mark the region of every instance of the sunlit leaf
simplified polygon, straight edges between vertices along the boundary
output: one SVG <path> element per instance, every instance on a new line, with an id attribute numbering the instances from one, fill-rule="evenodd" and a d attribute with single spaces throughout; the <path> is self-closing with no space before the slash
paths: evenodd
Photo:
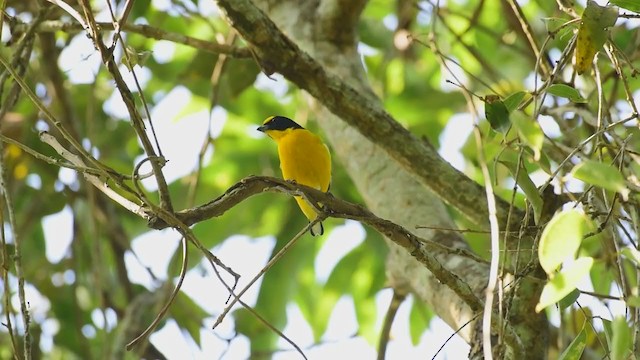
<path id="1" fill-rule="evenodd" d="M 629 246 L 621 250 L 622 255 L 629 259 L 635 263 L 637 267 L 640 267 L 640 251 L 639 251 L 633 247 Z"/>
<path id="2" fill-rule="evenodd" d="M 567 20 L 563 18 L 553 17 L 548 17 L 542 19 L 546 27 L 547 31 L 552 33 L 558 31 L 563 25 L 564 27 L 567 22 Z"/>
<path id="3" fill-rule="evenodd" d="M 351 295 L 353 299 L 358 305 L 355 310 L 359 326 L 359 332 L 371 342 L 375 341 L 378 335 L 375 331 L 376 311 L 375 301 L 371 298 L 372 291 L 378 290 L 381 285 L 378 281 L 381 274 L 379 271 L 375 271 L 377 267 L 370 252 L 370 245 L 365 241 L 340 260 L 335 266 L 326 283 L 325 289 L 340 291 Z"/>
<path id="4" fill-rule="evenodd" d="M 579 210 L 571 209 L 556 214 L 547 225 L 542 233 L 538 249 L 539 260 L 542 267 L 548 274 L 552 274 L 566 258 L 573 258 L 582 241 L 584 236 L 590 227 L 590 223 L 584 213 Z"/>
<path id="5" fill-rule="evenodd" d="M 386 76 L 386 81 L 387 89 L 390 94 L 399 94 L 404 90 L 405 86 L 405 81 L 404 62 L 399 59 L 394 59 L 387 65 Z"/>
<path id="6" fill-rule="evenodd" d="M 561 360 L 579 360 L 581 357 L 585 347 L 586 347 L 586 335 L 584 325 L 582 329 L 576 337 L 571 343 L 562 353 L 558 359 Z"/>
<path id="7" fill-rule="evenodd" d="M 196 343 L 200 346 L 200 329 L 202 326 L 201 320 L 209 314 L 198 305 L 188 296 L 184 292 L 179 292 L 175 300 L 173 305 L 170 309 L 170 313 L 174 318 L 181 328 L 185 329 Z"/>
<path id="8" fill-rule="evenodd" d="M 578 74 L 582 74 L 589 69 L 595 55 L 602 47 L 606 41 L 609 32 L 608 28 L 614 25 L 617 19 L 618 13 L 618 8 L 613 6 L 599 6 L 595 1 L 589 0 L 582 16 L 582 20 L 578 31 L 575 54 L 576 63 L 575 67 Z"/>
<path id="9" fill-rule="evenodd" d="M 121 61 L 131 72 L 136 65 L 144 66 L 147 61 L 151 55 L 151 51 L 138 51 L 130 46 L 125 46 L 126 55 L 127 56 L 123 55 Z"/>
<path id="10" fill-rule="evenodd" d="M 543 205 L 543 201 L 541 196 L 539 193 L 537 188 L 529 176 L 525 168 L 521 165 L 518 172 L 518 168 L 517 163 L 506 161 L 499 161 L 508 168 L 512 176 L 515 178 L 517 173 L 516 183 L 518 184 L 525 194 L 534 211 L 534 219 L 536 224 L 538 224 L 541 216 Z"/>
<path id="11" fill-rule="evenodd" d="M 424 331 L 428 329 L 430 323 L 433 316 L 433 313 L 426 303 L 418 299 L 414 299 L 409 317 L 409 327 L 412 343 L 415 347 L 419 342 L 420 338 Z"/>
<path id="12" fill-rule="evenodd" d="M 199 96 L 192 95 L 187 103 L 182 104 L 180 111 L 178 112 L 173 120 L 175 121 L 179 121 L 185 118 L 198 112 L 207 111 L 209 110 L 210 102 L 209 100 Z"/>
<path id="13" fill-rule="evenodd" d="M 582 257 L 567 265 L 561 272 L 554 275 L 547 283 L 544 287 L 541 294 L 539 303 L 536 306 L 535 311 L 539 312 L 545 308 L 561 300 L 575 289 L 584 276 L 588 274 L 590 269 L 593 264 L 593 258 L 589 257 Z"/>
<path id="14" fill-rule="evenodd" d="M 626 305 L 630 307 L 633 307 L 640 308 L 640 296 L 631 296 L 626 299 Z"/>
<path id="15" fill-rule="evenodd" d="M 544 135 L 539 125 L 536 121 L 519 111 L 511 113 L 511 120 L 521 138 L 534 152 L 534 158 L 536 161 L 540 158 L 540 154 L 544 139 Z"/>
<path id="16" fill-rule="evenodd" d="M 527 94 L 527 92 L 523 91 L 519 91 L 512 94 L 503 100 L 503 102 L 505 106 L 510 113 L 516 110 L 521 103 Z"/>
<path id="17" fill-rule="evenodd" d="M 612 271 L 603 261 L 596 261 L 593 266 L 590 272 L 591 281 L 595 292 L 602 294 L 608 294 L 611 288 L 614 278 Z"/>
<path id="18" fill-rule="evenodd" d="M 640 2 L 636 0 L 610 0 L 609 2 L 612 4 L 633 12 L 640 13 Z"/>
<path id="19" fill-rule="evenodd" d="M 578 90 L 570 86 L 563 84 L 553 84 L 547 88 L 547 92 L 550 94 L 568 99 L 575 103 L 585 103 L 588 101 L 582 97 Z"/>
<path id="20" fill-rule="evenodd" d="M 616 316 L 612 322 L 612 337 L 610 346 L 611 352 L 611 360 L 627 360 L 627 354 L 631 353 L 632 338 L 632 330 L 628 325 L 626 319 L 622 316 Z"/>
<path id="21" fill-rule="evenodd" d="M 625 179 L 618 169 L 611 165 L 591 160 L 585 160 L 573 168 L 572 173 L 573 177 L 577 179 L 585 182 L 591 185 L 597 186 L 612 191 L 619 192 L 624 199 L 628 198 L 629 190 L 626 186 Z"/>

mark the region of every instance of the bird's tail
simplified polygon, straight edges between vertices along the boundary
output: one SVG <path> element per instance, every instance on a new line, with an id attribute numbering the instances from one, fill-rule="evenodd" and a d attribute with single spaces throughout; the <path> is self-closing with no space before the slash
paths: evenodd
<path id="1" fill-rule="evenodd" d="M 299 206 L 302 211 L 309 221 L 310 222 L 314 221 L 317 217 L 317 214 L 313 206 L 303 199 L 302 197 L 296 196 L 295 199 Z M 310 228 L 310 232 L 312 236 L 318 236 L 324 234 L 324 229 L 322 223 L 318 222 Z"/>
<path id="2" fill-rule="evenodd" d="M 322 222 L 319 222 L 315 224 L 310 228 L 310 232 L 312 236 L 316 236 L 323 235 L 324 231 L 324 228 Z"/>

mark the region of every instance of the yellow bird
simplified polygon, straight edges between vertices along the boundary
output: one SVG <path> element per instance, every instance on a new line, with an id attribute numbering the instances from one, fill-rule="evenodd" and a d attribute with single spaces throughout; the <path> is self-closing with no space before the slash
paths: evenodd
<path id="1" fill-rule="evenodd" d="M 281 116 L 271 116 L 265 120 L 257 130 L 263 132 L 276 141 L 277 145 L 281 171 L 285 180 L 290 180 L 325 192 L 329 189 L 331 178 L 331 160 L 329 151 L 327 147 L 318 136 L 305 129 L 291 119 Z M 296 195 L 295 199 L 304 214 L 311 223 L 318 217 L 314 207 L 301 197 Z M 310 229 L 311 236 L 322 235 L 324 230 L 321 222 Z"/>

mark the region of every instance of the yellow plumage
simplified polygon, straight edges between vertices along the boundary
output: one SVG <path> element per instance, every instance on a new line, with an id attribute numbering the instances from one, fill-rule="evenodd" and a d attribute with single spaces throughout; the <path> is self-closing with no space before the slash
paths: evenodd
<path id="1" fill-rule="evenodd" d="M 328 191 L 331 179 L 331 162 L 329 150 L 318 136 L 303 128 L 292 120 L 282 116 L 275 116 L 266 119 L 263 124 L 258 130 L 263 131 L 277 142 L 281 171 L 285 180 L 292 180 L 298 183 L 326 192 Z M 304 214 L 310 222 L 317 218 L 317 214 L 313 207 L 301 197 L 296 196 L 295 199 Z M 315 227 L 311 228 L 311 234 L 315 236 L 323 233 L 322 223 L 318 223 Z"/>

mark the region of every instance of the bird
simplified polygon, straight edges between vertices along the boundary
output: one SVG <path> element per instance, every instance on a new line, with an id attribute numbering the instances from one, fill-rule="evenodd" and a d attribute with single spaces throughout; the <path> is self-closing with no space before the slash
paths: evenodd
<path id="1" fill-rule="evenodd" d="M 308 186 L 324 192 L 328 192 L 331 181 L 331 156 L 328 148 L 319 137 L 289 118 L 282 116 L 269 116 L 257 130 L 263 132 L 276 142 L 282 175 L 285 180 Z M 314 207 L 300 196 L 294 196 L 295 200 L 303 213 L 310 222 L 315 221 L 318 215 Z M 319 222 L 309 229 L 312 236 L 322 235 L 324 231 L 323 223 Z"/>

